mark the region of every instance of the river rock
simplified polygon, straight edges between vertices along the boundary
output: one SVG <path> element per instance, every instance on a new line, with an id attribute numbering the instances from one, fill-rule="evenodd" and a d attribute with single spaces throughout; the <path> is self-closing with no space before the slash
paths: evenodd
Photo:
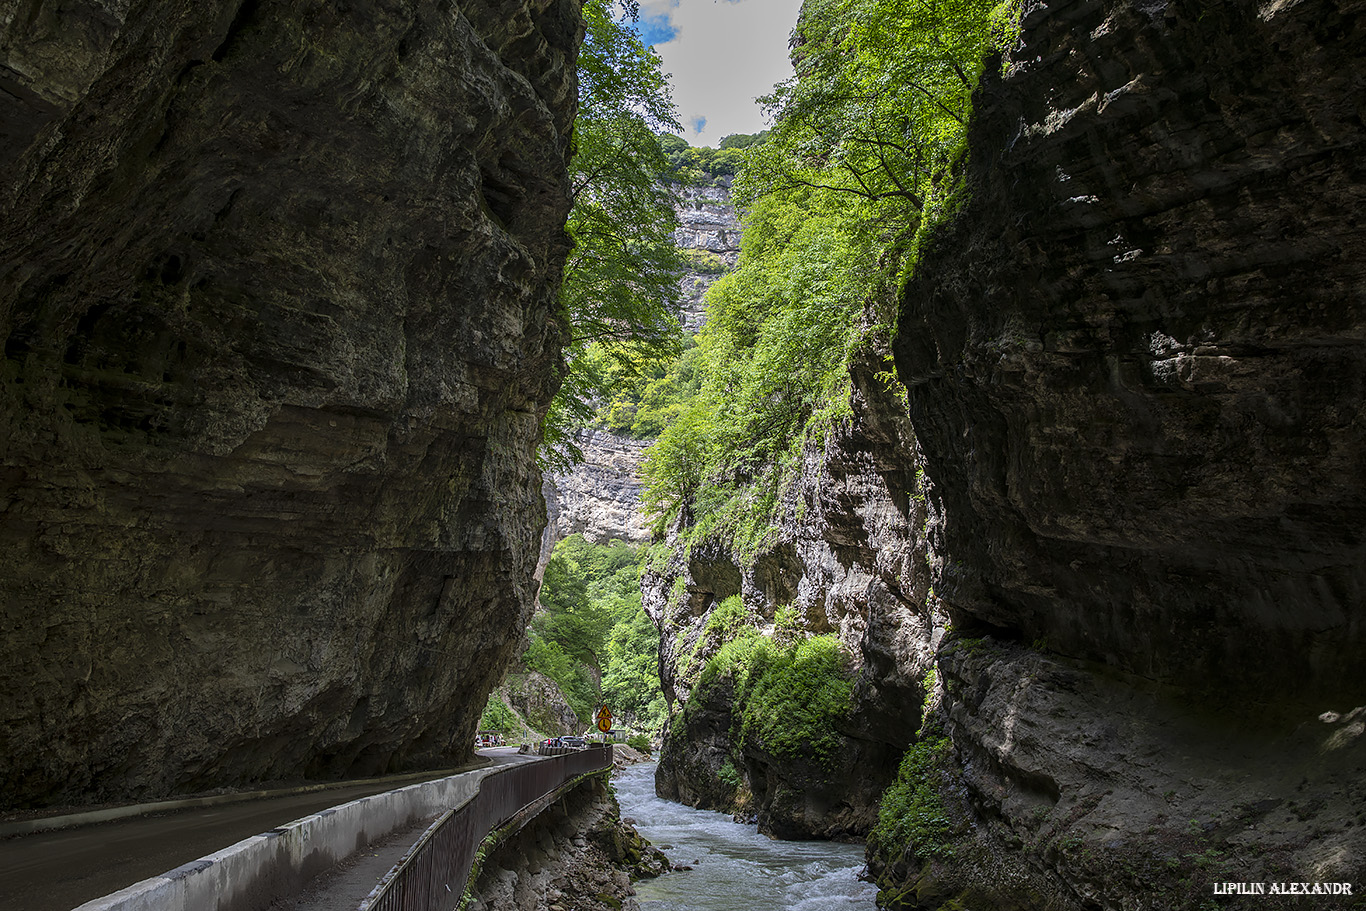
<path id="1" fill-rule="evenodd" d="M 565 251 L 566 159 L 576 94 L 577 4 L 566 2 L 255 3 L 221 0 L 35 0 L 0 17 L 0 71 L 4 78 L 0 226 L 0 427 L 0 803 L 7 805 L 152 796 L 270 779 L 363 775 L 466 758 L 481 704 L 503 670 L 529 613 L 543 512 L 534 457 L 540 421 L 562 372 L 555 300 Z"/>

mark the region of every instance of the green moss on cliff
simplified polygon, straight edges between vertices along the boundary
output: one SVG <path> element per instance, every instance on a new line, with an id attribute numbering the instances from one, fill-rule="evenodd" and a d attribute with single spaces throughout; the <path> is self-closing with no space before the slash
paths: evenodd
<path id="1" fill-rule="evenodd" d="M 869 836 L 869 852 L 889 862 L 907 852 L 922 858 L 953 856 L 951 838 L 952 822 L 937 789 L 942 769 L 949 756 L 951 745 L 946 737 L 938 736 L 924 739 L 910 747 L 903 756 L 896 780 L 883 794 L 877 825 Z"/>
<path id="2" fill-rule="evenodd" d="M 849 713 L 854 685 L 848 659 L 834 636 L 803 637 L 784 647 L 745 626 L 738 637 L 726 643 L 703 667 L 694 696 L 706 702 L 705 691 L 726 684 L 732 685 L 739 732 L 734 742 L 743 747 L 752 747 L 777 756 L 791 758 L 808 757 L 828 767 L 838 754 L 841 742 L 838 725 Z"/>

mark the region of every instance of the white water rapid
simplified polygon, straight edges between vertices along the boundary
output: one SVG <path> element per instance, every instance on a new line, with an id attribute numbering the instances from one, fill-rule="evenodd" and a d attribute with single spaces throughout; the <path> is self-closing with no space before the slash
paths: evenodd
<path id="1" fill-rule="evenodd" d="M 733 822 L 730 817 L 716 812 L 698 810 L 658 798 L 654 792 L 654 763 L 629 766 L 613 780 L 623 817 L 632 819 L 638 831 L 675 863 L 691 865 L 694 869 L 634 883 L 643 911 L 872 911 L 877 888 L 856 878 L 865 860 L 862 846 L 816 841 L 778 841 L 759 834 L 754 826 Z"/>

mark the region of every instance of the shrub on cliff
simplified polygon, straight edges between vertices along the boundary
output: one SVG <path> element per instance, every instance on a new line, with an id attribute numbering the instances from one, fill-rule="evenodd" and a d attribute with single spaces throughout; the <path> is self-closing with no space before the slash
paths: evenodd
<path id="1" fill-rule="evenodd" d="M 850 663 L 834 635 L 803 637 L 782 646 L 747 626 L 743 627 L 708 660 L 698 678 L 694 697 L 725 682 L 733 686 L 735 714 L 741 727 L 732 741 L 782 757 L 807 757 L 827 766 L 835 759 L 842 742 L 837 726 L 845 718 L 851 705 L 853 685 Z"/>
<path id="2" fill-rule="evenodd" d="M 946 737 L 936 736 L 920 740 L 909 748 L 903 756 L 896 779 L 882 795 L 877 824 L 868 837 L 869 857 L 878 859 L 880 867 L 888 867 L 906 854 L 919 859 L 952 856 L 951 833 L 953 825 L 938 790 L 942 767 L 952 747 Z"/>

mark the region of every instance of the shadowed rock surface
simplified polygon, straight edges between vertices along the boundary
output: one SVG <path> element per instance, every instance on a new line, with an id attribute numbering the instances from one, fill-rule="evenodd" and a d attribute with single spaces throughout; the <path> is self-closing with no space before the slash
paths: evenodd
<path id="1" fill-rule="evenodd" d="M 255 3 L 160 0 L 60 3 L 36 0 L 0 19 L 0 161 L 0 334 L 6 341 L 0 385 L 0 804 L 13 805 L 144 796 L 266 779 L 374 773 L 466 757 L 479 711 L 528 618 L 543 509 L 533 457 L 541 417 L 562 371 L 554 305 L 565 249 L 567 132 L 574 112 L 578 8 L 561 0 L 497 6 L 476 2 Z"/>
<path id="2" fill-rule="evenodd" d="M 1363 533 L 1366 523 L 1366 429 L 1360 419 L 1366 374 L 1363 76 L 1366 34 L 1362 3 L 1199 4 L 1062 1 L 1025 4 L 1023 37 L 1004 78 L 992 62 L 976 97 L 964 207 L 930 242 L 902 302 L 895 356 L 931 489 L 934 586 L 955 627 L 938 657 L 943 705 L 928 733 L 949 735 L 953 748 L 915 785 L 918 798 L 943 807 L 952 823 L 939 835 L 869 848 L 886 908 L 1208 909 L 1216 882 L 1361 883 L 1366 845 L 1360 784 L 1366 764 L 1366 689 Z M 1360 907 L 1362 897 L 1220 896 L 1218 907 L 1285 908 Z"/>
<path id="3" fill-rule="evenodd" d="M 1361 79 L 1366 37 L 1361 4 L 1305 2 L 1263 6 L 1072 2 L 1029 5 L 1023 47 L 1005 81 L 990 77 L 979 93 L 965 211 L 932 245 L 902 308 L 896 355 L 926 467 L 945 503 L 944 564 L 934 586 L 955 613 L 1126 672 L 1260 700 L 1366 699 L 1366 428 L 1358 417 L 1366 388 L 1366 232 Z"/>

